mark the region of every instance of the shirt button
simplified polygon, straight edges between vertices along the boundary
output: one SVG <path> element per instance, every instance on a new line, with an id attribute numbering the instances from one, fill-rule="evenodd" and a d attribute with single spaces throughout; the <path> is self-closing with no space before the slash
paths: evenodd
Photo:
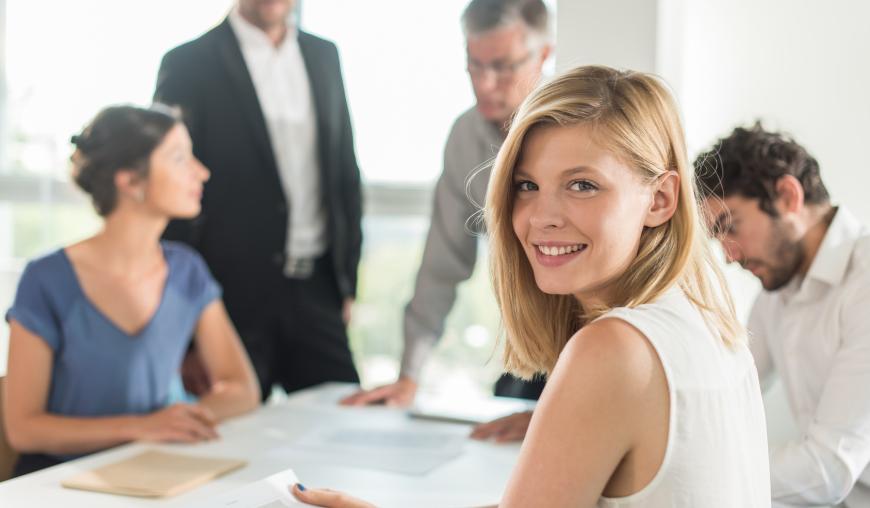
<path id="1" fill-rule="evenodd" d="M 272 255 L 272 260 L 275 265 L 280 267 L 283 266 L 284 262 L 284 255 L 281 253 L 276 253 Z"/>

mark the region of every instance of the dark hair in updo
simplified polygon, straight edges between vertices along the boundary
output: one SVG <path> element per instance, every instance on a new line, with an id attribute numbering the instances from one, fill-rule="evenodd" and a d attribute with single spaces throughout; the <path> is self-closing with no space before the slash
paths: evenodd
<path id="1" fill-rule="evenodd" d="M 77 147 L 71 158 L 73 165 L 73 177 L 77 185 L 90 195 L 97 212 L 103 217 L 113 211 L 117 203 L 117 189 L 115 185 L 115 174 L 121 170 L 134 170 L 142 179 L 148 176 L 150 155 L 173 127 L 181 121 L 177 111 L 163 104 L 155 104 L 148 108 L 129 106 L 111 106 L 100 111 L 81 133 L 72 137 L 71 142 Z"/>

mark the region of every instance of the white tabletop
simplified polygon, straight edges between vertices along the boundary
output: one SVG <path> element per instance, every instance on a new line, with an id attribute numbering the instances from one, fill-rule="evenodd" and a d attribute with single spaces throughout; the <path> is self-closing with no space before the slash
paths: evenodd
<path id="1" fill-rule="evenodd" d="M 178 507 L 199 504 L 218 495 L 289 468 L 293 469 L 302 483 L 309 487 L 327 487 L 348 492 L 385 507 L 464 507 L 497 504 L 519 451 L 518 444 L 502 445 L 465 440 L 460 455 L 421 475 L 411 475 L 330 463 L 332 459 L 304 454 L 294 455 L 289 447 L 301 437 L 329 427 L 394 429 L 401 431 L 427 431 L 464 437 L 468 435 L 471 426 L 409 418 L 404 410 L 382 407 L 347 408 L 336 405 L 338 398 L 354 389 L 351 385 L 332 383 L 295 393 L 285 402 L 264 407 L 252 414 L 228 421 L 219 427 L 221 440 L 193 445 L 159 445 L 148 443 L 133 443 L 0 483 L 0 507 L 63 506 L 68 508 L 129 506 Z M 92 469 L 139 453 L 147 448 L 208 456 L 245 459 L 247 466 L 191 491 L 168 499 L 142 499 L 66 489 L 60 486 L 61 481 L 81 471 Z"/>

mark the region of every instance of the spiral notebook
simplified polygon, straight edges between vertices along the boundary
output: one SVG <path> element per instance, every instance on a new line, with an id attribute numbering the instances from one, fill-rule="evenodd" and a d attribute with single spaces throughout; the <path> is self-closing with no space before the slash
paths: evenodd
<path id="1" fill-rule="evenodd" d="M 195 456 L 149 450 L 121 461 L 80 473 L 62 482 L 62 486 L 67 488 L 139 497 L 167 497 L 176 495 L 208 482 L 220 476 L 244 466 L 247 462 L 240 460 Z"/>

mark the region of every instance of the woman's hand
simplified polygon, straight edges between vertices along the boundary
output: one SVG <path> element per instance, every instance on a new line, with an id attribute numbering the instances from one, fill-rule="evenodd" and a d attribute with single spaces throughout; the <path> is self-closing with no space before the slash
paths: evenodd
<path id="1" fill-rule="evenodd" d="M 216 419 L 210 410 L 199 405 L 178 403 L 146 416 L 140 417 L 139 424 L 136 433 L 136 439 L 148 441 L 169 442 L 181 442 L 188 443 L 215 439 L 219 437 L 215 429 Z"/>
<path id="2" fill-rule="evenodd" d="M 375 506 L 366 502 L 349 496 L 343 493 L 325 489 L 307 489 L 302 485 L 297 483 L 289 488 L 296 499 L 307 504 L 328 508 L 375 508 Z"/>

